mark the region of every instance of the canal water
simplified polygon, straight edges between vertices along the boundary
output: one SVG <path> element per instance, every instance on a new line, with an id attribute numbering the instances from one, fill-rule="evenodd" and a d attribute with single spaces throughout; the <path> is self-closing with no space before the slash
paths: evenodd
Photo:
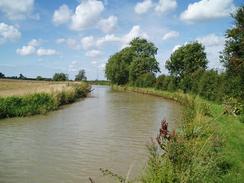
<path id="1" fill-rule="evenodd" d="M 93 86 L 94 91 L 88 97 L 54 112 L 50 112 L 46 115 L 38 115 L 30 117 L 6 119 L 0 121 L 0 183 L 76 183 L 89 182 L 88 178 L 91 177 L 97 182 L 115 182 L 109 177 L 103 177 L 99 168 L 108 169 L 120 175 L 126 176 L 130 168 L 130 177 L 132 178 L 138 175 L 142 171 L 145 166 L 147 158 L 147 150 L 146 145 L 150 143 L 150 139 L 155 137 L 157 133 L 162 119 L 166 118 L 171 128 L 175 128 L 180 117 L 181 113 L 181 106 L 174 102 L 157 97 L 129 92 L 122 92 L 112 91 L 110 87 L 100 86 Z"/>

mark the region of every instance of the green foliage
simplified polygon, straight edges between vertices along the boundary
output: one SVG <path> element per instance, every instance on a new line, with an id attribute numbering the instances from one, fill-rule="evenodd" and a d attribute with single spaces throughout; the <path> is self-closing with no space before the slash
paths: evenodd
<path id="1" fill-rule="evenodd" d="M 209 71 L 205 71 L 202 75 L 199 82 L 199 92 L 197 93 L 203 97 L 209 100 L 216 100 L 217 96 L 218 98 L 220 94 L 218 91 L 220 90 L 220 85 L 222 82 L 220 77 L 217 72 L 218 71 L 210 70 Z"/>
<path id="2" fill-rule="evenodd" d="M 43 93 L 37 93 L 39 94 L 34 94 L 26 96 L 20 97 L 14 97 L 16 96 L 10 97 L 0 98 L 0 118 L 23 116 L 37 114 L 44 113 L 48 111 L 56 109 L 57 107 L 54 100 L 51 95 Z"/>
<path id="3" fill-rule="evenodd" d="M 226 86 L 228 91 L 228 94 L 234 97 L 238 97 L 240 100 L 244 101 L 244 5 L 237 10 L 235 14 L 232 15 L 235 21 L 234 24 L 231 29 L 227 30 L 226 35 L 225 49 L 224 49 L 223 53 L 220 58 L 221 58 L 222 63 L 223 62 L 226 69 L 227 75 L 227 79 L 230 78 L 229 80 L 229 84 Z"/>
<path id="4" fill-rule="evenodd" d="M 55 73 L 53 77 L 53 81 L 67 81 L 68 79 L 68 75 L 63 73 Z"/>
<path id="5" fill-rule="evenodd" d="M 1 71 L 0 74 L 0 78 L 5 78 L 5 76 Z"/>
<path id="6" fill-rule="evenodd" d="M 75 81 L 86 81 L 87 79 L 86 75 L 85 74 L 85 70 L 83 69 L 78 72 L 78 73 L 75 77 Z"/>
<path id="7" fill-rule="evenodd" d="M 169 71 L 172 76 L 177 77 L 183 78 L 190 75 L 199 69 L 201 69 L 205 70 L 207 66 L 207 61 L 206 54 L 204 50 L 204 46 L 200 43 L 196 42 L 194 42 L 185 45 L 179 48 L 173 53 L 171 54 L 170 59 L 166 61 L 166 67 Z"/>
<path id="8" fill-rule="evenodd" d="M 130 63 L 132 62 L 133 58 L 133 53 L 131 49 L 129 48 L 124 48 L 124 49 L 110 57 L 107 64 L 106 65 L 105 73 L 107 78 L 108 79 L 114 84 L 120 84 L 118 85 L 125 84 L 129 81 L 129 71 Z"/>
<path id="9" fill-rule="evenodd" d="M 156 73 L 160 71 L 159 68 L 158 62 L 156 60 L 155 56 L 157 53 L 157 49 L 154 45 L 153 43 L 149 42 L 145 39 L 141 38 L 136 38 L 131 41 L 131 42 L 129 47 L 123 49 L 119 52 L 110 57 L 107 64 L 106 65 L 105 73 L 107 78 L 108 79 L 114 84 L 118 84 L 120 85 L 130 83 L 134 84 L 139 77 L 147 73 L 155 74 Z"/>
<path id="10" fill-rule="evenodd" d="M 49 111 L 55 110 L 56 109 L 61 105 L 67 104 L 76 101 L 78 98 L 85 97 L 89 91 L 89 85 L 85 84 L 75 84 L 73 85 L 69 85 L 73 88 L 70 90 L 65 90 L 53 93 L 39 93 L 23 96 L 0 97 L 0 120 L 1 118 L 12 117 L 19 117 L 32 115 L 37 114 L 43 114 Z"/>
<path id="11" fill-rule="evenodd" d="M 144 74 L 139 76 L 135 82 L 135 86 L 140 87 L 153 87 L 155 85 L 156 79 L 154 75 L 155 74 L 150 73 L 146 73 Z"/>

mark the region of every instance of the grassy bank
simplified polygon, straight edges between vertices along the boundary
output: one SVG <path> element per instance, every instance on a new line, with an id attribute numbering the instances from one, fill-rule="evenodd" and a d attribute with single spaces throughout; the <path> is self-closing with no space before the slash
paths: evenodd
<path id="1" fill-rule="evenodd" d="M 5 85 L 1 85 L 0 92 L 0 118 L 15 117 L 20 117 L 32 115 L 37 114 L 43 114 L 49 111 L 58 109 L 61 105 L 68 104 L 74 102 L 78 99 L 87 95 L 90 89 L 89 85 L 85 83 L 74 82 L 64 83 L 41 82 L 19 81 L 11 81 L 8 86 L 8 81 L 4 80 L 0 81 Z"/>
<path id="2" fill-rule="evenodd" d="M 224 107 L 221 105 L 213 103 L 191 95 L 178 92 L 171 92 L 155 90 L 156 89 L 114 86 L 112 87 L 116 90 L 136 92 L 146 94 L 154 95 L 176 101 L 186 106 L 186 108 L 181 127 L 174 133 L 167 132 L 168 138 L 164 135 L 159 136 L 157 141 L 149 148 L 150 154 L 147 167 L 140 181 L 141 182 L 150 182 L 154 183 L 161 182 L 243 182 L 244 178 L 244 125 L 240 122 L 238 117 L 228 115 L 224 115 Z"/>

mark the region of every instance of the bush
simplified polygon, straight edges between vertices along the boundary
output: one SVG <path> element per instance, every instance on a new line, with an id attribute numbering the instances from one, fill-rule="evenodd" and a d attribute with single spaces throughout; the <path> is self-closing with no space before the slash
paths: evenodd
<path id="1" fill-rule="evenodd" d="M 146 73 L 142 75 L 138 77 L 138 78 L 135 82 L 135 86 L 140 87 L 154 87 L 156 80 L 155 76 L 153 75 L 155 74 L 150 73 Z"/>

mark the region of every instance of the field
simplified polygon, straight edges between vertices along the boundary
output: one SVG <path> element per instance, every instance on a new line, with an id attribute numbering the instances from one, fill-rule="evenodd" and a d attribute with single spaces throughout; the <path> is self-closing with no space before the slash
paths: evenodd
<path id="1" fill-rule="evenodd" d="M 1 97 L 8 96 L 22 96 L 37 93 L 48 93 L 59 92 L 64 90 L 68 90 L 71 88 L 71 84 L 77 84 L 80 82 L 62 82 L 44 81 L 40 81 L 20 80 L 16 80 L 4 79 L 0 79 L 0 95 Z"/>
<path id="2" fill-rule="evenodd" d="M 82 82 L 49 82 L 43 81 L 11 80 L 0 80 L 0 118 L 13 117 L 19 117 L 37 114 L 42 114 L 59 108 L 59 106 L 75 102 L 78 98 L 84 97 L 88 94 L 90 90 L 90 86 L 86 83 Z"/>

